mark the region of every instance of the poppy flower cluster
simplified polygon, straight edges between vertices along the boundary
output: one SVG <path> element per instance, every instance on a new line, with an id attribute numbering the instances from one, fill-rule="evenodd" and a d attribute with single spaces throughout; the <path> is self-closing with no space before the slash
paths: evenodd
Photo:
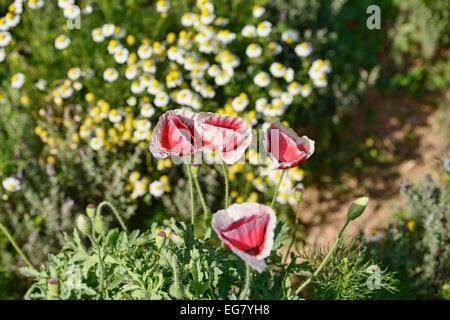
<path id="1" fill-rule="evenodd" d="M 178 109 L 165 112 L 160 118 L 151 136 L 150 145 L 150 150 L 153 155 L 158 158 L 191 156 L 208 147 L 218 153 L 223 161 L 228 164 L 233 164 L 244 154 L 252 139 L 251 129 L 243 118 L 235 116 L 220 115 L 213 113 L 195 113 L 189 110 Z M 264 259 L 269 256 L 273 246 L 276 217 L 274 210 L 268 206 L 252 202 L 238 203 L 218 211 L 213 215 L 211 223 L 213 229 L 224 244 L 257 271 L 262 272 L 266 267 Z M 264 132 L 264 145 L 268 154 L 274 163 L 273 169 L 288 169 L 297 166 L 308 159 L 314 153 L 314 141 L 305 136 L 300 137 L 291 129 L 280 123 L 274 123 Z"/>

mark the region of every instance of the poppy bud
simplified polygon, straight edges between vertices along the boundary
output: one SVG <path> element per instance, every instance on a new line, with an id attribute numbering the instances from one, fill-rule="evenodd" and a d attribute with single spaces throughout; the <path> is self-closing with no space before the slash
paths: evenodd
<path id="1" fill-rule="evenodd" d="M 183 297 L 183 290 L 181 285 L 176 285 L 178 284 L 173 283 L 170 288 L 169 291 L 170 294 L 173 298 L 178 299 L 182 299 Z"/>
<path id="2" fill-rule="evenodd" d="M 302 185 L 301 183 L 299 184 L 295 187 L 295 196 L 299 199 L 301 199 L 303 195 L 304 191 L 303 183 Z"/>
<path id="3" fill-rule="evenodd" d="M 356 199 L 351 205 L 348 211 L 347 218 L 349 220 L 354 220 L 360 216 L 364 211 L 368 203 L 369 199 L 368 197 L 363 197 Z"/>
<path id="4" fill-rule="evenodd" d="M 77 217 L 76 224 L 77 226 L 80 231 L 85 235 L 90 235 L 92 229 L 91 224 L 89 220 L 85 215 L 81 214 Z"/>
<path id="5" fill-rule="evenodd" d="M 99 234 L 104 234 L 106 230 L 105 225 L 103 218 L 99 215 L 100 216 L 96 216 L 94 220 L 94 227 L 95 231 Z"/>
<path id="6" fill-rule="evenodd" d="M 52 278 L 48 280 L 48 292 L 47 296 L 48 300 L 57 300 L 59 296 L 59 280 L 56 278 Z"/>
<path id="7" fill-rule="evenodd" d="M 88 204 L 88 206 L 86 208 L 86 212 L 87 216 L 91 218 L 91 219 L 95 217 L 96 212 L 95 208 L 97 207 L 93 204 Z"/>
<path id="8" fill-rule="evenodd" d="M 159 231 L 158 232 L 156 238 L 156 244 L 158 248 L 160 248 L 165 244 L 166 240 L 166 235 L 165 231 L 161 230 Z"/>

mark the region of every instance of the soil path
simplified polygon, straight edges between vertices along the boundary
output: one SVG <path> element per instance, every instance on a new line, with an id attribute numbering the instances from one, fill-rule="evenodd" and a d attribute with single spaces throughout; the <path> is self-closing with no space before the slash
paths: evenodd
<path id="1" fill-rule="evenodd" d="M 346 220 L 347 209 L 355 197 L 369 195 L 371 199 L 364 215 L 349 225 L 345 234 L 357 234 L 362 230 L 365 235 L 369 235 L 388 223 L 392 217 L 393 209 L 404 202 L 399 193 L 402 181 L 406 179 L 412 182 L 427 174 L 437 179 L 443 171 L 442 159 L 450 156 L 449 134 L 450 126 L 450 90 L 444 93 L 435 94 L 416 99 L 411 98 L 405 93 L 386 94 L 372 88 L 366 95 L 364 101 L 375 109 L 374 120 L 371 125 L 366 122 L 367 114 L 363 113 L 357 116 L 354 122 L 358 127 L 353 129 L 356 137 L 364 137 L 363 132 L 367 130 L 374 130 L 378 136 L 375 140 L 375 145 L 387 151 L 387 159 L 377 166 L 368 168 L 363 177 L 345 177 L 344 182 L 350 186 L 352 191 L 336 198 L 331 191 L 332 187 L 318 190 L 313 188 L 307 189 L 301 204 L 301 214 L 300 221 L 307 234 L 307 244 L 330 244 L 335 238 L 339 230 Z"/>

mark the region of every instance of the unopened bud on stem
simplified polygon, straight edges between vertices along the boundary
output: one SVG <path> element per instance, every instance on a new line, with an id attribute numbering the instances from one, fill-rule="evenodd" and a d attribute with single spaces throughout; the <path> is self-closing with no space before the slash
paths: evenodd
<path id="1" fill-rule="evenodd" d="M 48 300 L 57 300 L 59 296 L 59 280 L 56 278 L 52 278 L 48 280 L 48 292 L 47 296 Z"/>
<path id="2" fill-rule="evenodd" d="M 364 211 L 368 203 L 369 199 L 368 197 L 362 197 L 357 199 L 351 204 L 351 205 L 348 211 L 348 212 L 347 216 L 348 220 L 354 220 L 360 216 Z"/>
<path id="3" fill-rule="evenodd" d="M 165 231 L 161 230 L 157 232 L 156 239 L 156 244 L 158 248 L 159 248 L 163 247 L 166 241 L 166 235 Z"/>
<path id="4" fill-rule="evenodd" d="M 76 222 L 76 224 L 78 228 L 84 235 L 89 236 L 91 235 L 92 226 L 91 225 L 89 218 L 82 214 L 81 214 L 77 217 Z"/>
<path id="5" fill-rule="evenodd" d="M 96 211 L 96 206 L 93 204 L 88 204 L 88 206 L 86 208 L 86 213 L 89 218 L 93 219 L 95 217 Z"/>

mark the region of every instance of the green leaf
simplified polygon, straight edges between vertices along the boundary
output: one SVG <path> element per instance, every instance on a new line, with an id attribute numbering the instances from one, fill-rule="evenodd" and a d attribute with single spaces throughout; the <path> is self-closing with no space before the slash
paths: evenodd
<path id="1" fill-rule="evenodd" d="M 29 267 L 21 267 L 20 269 L 19 267 L 19 272 L 28 277 L 38 278 L 42 278 L 44 277 L 41 273 L 34 269 Z"/>
<path id="2" fill-rule="evenodd" d="M 85 279 L 87 278 L 89 270 L 95 265 L 98 263 L 98 256 L 96 255 L 92 255 L 94 256 L 89 256 L 87 260 L 83 263 L 82 273 Z"/>

